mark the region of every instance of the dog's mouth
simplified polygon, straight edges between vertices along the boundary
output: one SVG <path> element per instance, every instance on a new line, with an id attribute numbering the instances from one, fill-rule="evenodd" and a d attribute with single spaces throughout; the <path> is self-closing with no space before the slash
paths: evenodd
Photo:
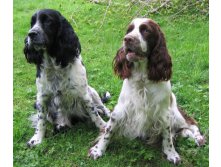
<path id="1" fill-rule="evenodd" d="M 44 41 L 40 41 L 30 40 L 27 44 L 30 46 L 28 47 L 34 48 L 36 50 L 42 50 L 43 48 L 43 51 L 46 47 L 46 45 Z"/>
<path id="2" fill-rule="evenodd" d="M 34 50 L 42 50 L 46 49 L 46 46 L 43 44 L 35 44 L 32 46 L 36 49 Z"/>
<path id="3" fill-rule="evenodd" d="M 128 61 L 134 62 L 139 61 L 145 59 L 145 56 L 141 53 L 140 52 L 135 50 L 131 48 L 127 48 L 125 49 L 126 51 L 126 57 Z"/>
<path id="4" fill-rule="evenodd" d="M 39 50 L 47 48 L 46 47 L 46 39 L 40 36 L 29 37 L 29 35 L 26 39 L 26 43 L 30 48 L 34 48 L 35 50 Z"/>

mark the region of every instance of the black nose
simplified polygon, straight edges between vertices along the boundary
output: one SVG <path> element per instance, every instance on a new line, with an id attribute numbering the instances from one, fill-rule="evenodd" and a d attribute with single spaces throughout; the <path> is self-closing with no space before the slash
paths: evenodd
<path id="1" fill-rule="evenodd" d="M 28 34 L 29 37 L 33 39 L 34 38 L 39 34 L 35 31 L 30 31 Z"/>
<path id="2" fill-rule="evenodd" d="M 129 42 L 131 42 L 135 39 L 129 36 L 128 36 L 124 38 L 124 41 L 128 43 Z"/>

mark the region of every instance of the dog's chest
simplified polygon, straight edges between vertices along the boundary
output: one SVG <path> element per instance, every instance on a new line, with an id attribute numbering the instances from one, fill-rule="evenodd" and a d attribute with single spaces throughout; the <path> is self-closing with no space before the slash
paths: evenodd
<path id="1" fill-rule="evenodd" d="M 49 69 L 45 69 L 43 73 L 42 74 L 42 79 L 41 77 L 42 82 L 41 83 L 43 87 L 43 91 L 49 92 L 49 94 L 53 94 L 55 95 L 58 93 L 62 93 L 60 92 L 67 94 L 72 93 L 73 95 L 75 88 L 74 90 L 74 85 L 77 86 L 78 81 L 72 76 L 68 73 L 71 73 L 67 70 L 62 71 L 62 70 Z"/>
<path id="2" fill-rule="evenodd" d="M 86 94 L 84 93 L 87 89 L 87 82 L 86 77 L 85 70 L 77 61 L 75 64 L 62 68 L 48 66 L 48 67 L 43 69 L 41 75 L 41 77 L 37 83 L 37 85 L 41 94 L 45 94 L 49 95 L 51 104 L 58 109 L 62 109 L 66 112 L 72 112 L 74 108 L 75 109 L 79 111 L 83 110 L 83 103 L 82 96 Z"/>
<path id="3" fill-rule="evenodd" d="M 120 124 L 124 127 L 121 132 L 122 133 L 126 136 L 132 138 L 140 136 L 141 137 L 146 137 L 150 135 L 150 133 L 153 134 L 159 134 L 161 130 L 160 124 L 161 124 L 163 118 L 162 117 L 163 115 L 160 110 L 158 110 L 163 101 L 165 97 L 166 93 L 164 90 L 162 85 L 159 85 L 153 84 L 147 81 L 147 82 L 140 81 L 140 82 L 133 83 L 129 81 L 125 81 L 127 82 L 124 82 L 124 88 L 121 99 L 122 105 L 125 115 L 122 120 L 122 124 Z"/>
<path id="4" fill-rule="evenodd" d="M 128 99 L 127 111 L 128 115 L 131 115 L 128 117 L 135 120 L 132 120 L 138 123 L 141 122 L 139 123 L 145 124 L 145 122 L 150 122 L 152 116 L 155 109 L 155 106 L 153 102 L 153 98 L 154 94 L 144 83 L 139 83 L 142 85 L 135 85 L 130 91 L 130 95 Z M 144 119 L 141 119 L 139 118 L 143 118 Z M 143 120 L 143 123 L 142 122 Z"/>
<path id="5" fill-rule="evenodd" d="M 75 94 L 82 90 L 80 89 L 85 89 L 87 81 L 86 79 L 85 68 L 76 60 L 73 64 L 69 64 L 68 66 L 64 68 L 57 66 L 55 66 L 53 62 L 49 63 L 45 63 L 44 67 L 42 70 L 40 81 L 40 85 L 42 86 L 42 91 L 45 91 L 52 94 L 57 94 L 57 92 L 62 92 L 66 94 Z"/>

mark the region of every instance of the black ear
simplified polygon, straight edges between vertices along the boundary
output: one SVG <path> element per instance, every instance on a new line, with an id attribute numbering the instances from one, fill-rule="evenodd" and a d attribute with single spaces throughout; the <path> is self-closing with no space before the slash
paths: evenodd
<path id="1" fill-rule="evenodd" d="M 74 61 L 74 59 L 80 55 L 81 51 L 81 46 L 78 38 L 69 22 L 62 16 L 60 16 L 60 26 L 58 30 L 57 36 L 55 40 L 54 47 L 51 48 L 51 50 L 49 50 L 49 55 L 51 51 L 51 55 L 55 55 L 57 64 L 62 66 L 63 67 L 67 66 L 70 62 Z"/>
<path id="2" fill-rule="evenodd" d="M 27 60 L 29 63 L 33 63 L 37 65 L 40 65 L 42 63 L 43 55 L 43 51 L 41 50 L 37 51 L 33 48 L 31 48 L 28 44 L 28 38 L 26 37 L 24 41 L 25 45 L 23 51 Z"/>

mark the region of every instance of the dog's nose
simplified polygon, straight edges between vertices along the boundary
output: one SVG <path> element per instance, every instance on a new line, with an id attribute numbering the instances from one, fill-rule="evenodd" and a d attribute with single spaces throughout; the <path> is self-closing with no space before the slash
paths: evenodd
<path id="1" fill-rule="evenodd" d="M 128 43 L 128 42 L 132 42 L 134 39 L 134 38 L 130 36 L 126 36 L 124 39 L 124 41 Z"/>
<path id="2" fill-rule="evenodd" d="M 30 31 L 28 34 L 29 37 L 33 39 L 34 38 L 39 34 L 35 31 Z"/>

